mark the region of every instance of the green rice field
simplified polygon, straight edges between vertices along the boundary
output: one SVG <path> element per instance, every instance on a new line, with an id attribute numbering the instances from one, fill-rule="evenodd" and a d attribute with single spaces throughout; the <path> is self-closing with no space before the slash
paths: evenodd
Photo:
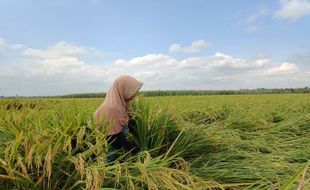
<path id="1" fill-rule="evenodd" d="M 310 172 L 308 168 L 310 157 L 310 94 L 270 94 L 266 95 L 233 95 L 187 96 L 139 97 L 130 104 L 131 126 L 131 133 L 130 140 L 136 143 L 142 150 L 139 154 L 133 155 L 129 152 L 123 151 L 118 159 L 110 163 L 106 161 L 108 144 L 106 139 L 107 133 L 104 126 L 94 127 L 93 113 L 104 100 L 100 98 L 82 98 L 0 99 L 0 189 L 42 189 L 46 190 L 73 189 L 99 189 L 103 190 L 112 189 L 187 189 L 228 189 L 232 190 L 245 189 L 282 189 L 294 189 L 305 190 L 310 189 Z"/>

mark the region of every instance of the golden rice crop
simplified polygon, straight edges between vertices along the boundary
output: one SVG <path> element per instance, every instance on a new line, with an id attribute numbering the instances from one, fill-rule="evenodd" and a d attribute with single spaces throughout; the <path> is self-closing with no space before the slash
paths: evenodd
<path id="1" fill-rule="evenodd" d="M 292 94 L 288 95 L 245 95 L 223 96 L 196 96 L 142 97 L 131 104 L 132 126 L 131 130 L 132 134 L 131 140 L 139 145 L 142 150 L 139 154 L 133 156 L 128 152 L 124 151 L 121 157 L 110 163 L 106 162 L 106 151 L 108 147 L 104 127 L 97 128 L 93 126 L 92 113 L 103 100 L 99 99 L 0 99 L 0 189 L 97 189 L 101 188 L 132 189 L 254 189 L 310 189 L 308 164 L 310 157 L 310 94 Z"/>

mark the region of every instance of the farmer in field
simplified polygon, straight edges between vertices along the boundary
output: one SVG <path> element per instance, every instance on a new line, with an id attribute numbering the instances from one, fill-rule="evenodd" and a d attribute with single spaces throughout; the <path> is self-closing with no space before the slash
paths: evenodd
<path id="1" fill-rule="evenodd" d="M 123 148 L 127 150 L 131 150 L 133 154 L 137 153 L 139 150 L 139 148 L 130 143 L 128 140 L 129 127 L 128 126 L 129 119 L 128 110 L 128 103 L 136 96 L 138 92 L 142 87 L 143 83 L 130 76 L 125 75 L 117 78 L 114 82 L 112 86 L 107 93 L 103 103 L 99 107 L 96 111 L 94 115 L 95 121 L 100 122 L 104 117 L 105 124 L 104 126 L 109 129 L 108 136 L 108 142 L 110 145 L 108 153 L 107 161 L 111 161 L 115 160 L 118 156 L 114 152 Z"/>

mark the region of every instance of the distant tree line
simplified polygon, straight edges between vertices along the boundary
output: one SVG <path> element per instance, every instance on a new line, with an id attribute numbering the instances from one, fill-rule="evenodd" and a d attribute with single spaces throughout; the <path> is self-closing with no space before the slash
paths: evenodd
<path id="1" fill-rule="evenodd" d="M 246 94 L 281 94 L 302 93 L 310 93 L 310 89 L 309 87 L 306 87 L 302 88 L 277 88 L 269 89 L 263 88 L 251 89 L 229 90 L 162 90 L 144 91 L 140 92 L 146 97 L 153 96 L 173 96 L 204 95 L 225 95 Z M 105 97 L 105 93 L 101 92 L 102 93 L 88 93 L 72 94 L 60 96 L 56 96 L 58 97 L 63 98 L 96 98 Z"/>
<path id="2" fill-rule="evenodd" d="M 270 89 L 264 88 L 251 89 L 229 90 L 160 90 L 146 91 L 138 92 L 144 94 L 142 95 L 148 97 L 151 96 L 188 96 L 193 95 L 191 96 L 200 95 L 227 95 L 248 94 L 282 94 L 303 93 L 310 93 L 310 89 L 309 87 L 306 87 L 302 88 L 274 88 Z M 84 93 L 72 94 L 56 96 L 31 96 L 33 97 L 25 96 L 14 96 L 10 97 L 0 96 L 0 98 L 17 98 L 15 97 L 24 98 L 33 98 L 31 97 L 40 98 L 49 98 L 53 97 L 58 98 L 101 98 L 105 97 L 106 93 L 102 92 L 98 92 L 100 93 Z"/>

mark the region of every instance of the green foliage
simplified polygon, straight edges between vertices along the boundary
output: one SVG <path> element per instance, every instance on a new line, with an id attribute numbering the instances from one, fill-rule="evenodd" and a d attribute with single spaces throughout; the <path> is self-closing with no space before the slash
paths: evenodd
<path id="1" fill-rule="evenodd" d="M 309 166 L 309 164 L 310 162 L 309 162 L 306 164 L 297 171 L 286 183 L 281 186 L 279 190 L 289 190 L 293 188 L 294 188 L 295 184 L 294 184 L 302 174 L 302 178 L 298 186 L 298 189 L 302 189 L 303 188 L 304 178 Z M 296 187 L 295 188 L 296 190 Z"/>

